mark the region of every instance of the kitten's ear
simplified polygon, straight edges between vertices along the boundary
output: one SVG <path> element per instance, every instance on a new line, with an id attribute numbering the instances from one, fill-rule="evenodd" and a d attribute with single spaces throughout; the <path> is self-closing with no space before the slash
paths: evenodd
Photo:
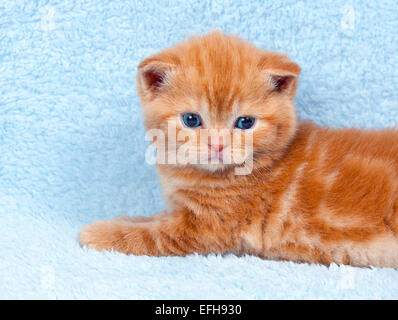
<path id="1" fill-rule="evenodd" d="M 175 67 L 177 63 L 177 59 L 173 56 L 165 53 L 156 55 L 150 57 L 141 62 L 138 66 L 137 81 L 139 92 L 142 97 L 152 98 L 161 93 L 161 92 L 167 85 L 169 75 Z"/>
<path id="2" fill-rule="evenodd" d="M 297 89 L 298 77 L 301 71 L 301 69 L 297 64 L 292 61 L 285 55 L 277 53 L 271 52 L 266 52 L 260 62 L 259 67 L 263 72 L 270 87 L 273 92 L 285 94 L 289 95 L 293 98 Z"/>

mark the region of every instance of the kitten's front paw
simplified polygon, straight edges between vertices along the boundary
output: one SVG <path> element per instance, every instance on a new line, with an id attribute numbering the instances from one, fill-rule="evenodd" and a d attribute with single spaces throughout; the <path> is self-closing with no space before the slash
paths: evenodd
<path id="1" fill-rule="evenodd" d="M 125 231 L 123 225 L 117 223 L 113 221 L 99 221 L 87 226 L 82 229 L 79 234 L 79 241 L 82 246 L 86 246 L 91 249 L 95 249 L 99 251 L 115 249 L 116 250 L 121 251 L 120 248 L 124 241 Z"/>

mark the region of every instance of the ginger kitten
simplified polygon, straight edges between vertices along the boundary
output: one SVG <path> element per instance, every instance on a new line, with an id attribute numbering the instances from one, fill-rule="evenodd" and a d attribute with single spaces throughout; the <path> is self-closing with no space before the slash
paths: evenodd
<path id="1" fill-rule="evenodd" d="M 147 129 L 160 131 L 167 140 L 171 122 L 175 127 L 176 133 L 185 137 L 182 141 L 166 142 L 166 156 L 186 146 L 197 151 L 196 162 L 159 163 L 157 167 L 163 188 L 167 210 L 149 218 L 136 218 L 122 217 L 107 221 L 99 221 L 84 228 L 80 233 L 80 244 L 99 250 L 115 250 L 128 254 L 157 256 L 220 253 L 253 254 L 268 259 L 327 264 L 331 263 L 370 266 L 398 267 L 398 131 L 393 129 L 376 131 L 349 129 L 332 130 L 307 122 L 297 122 L 294 103 L 300 67 L 284 55 L 259 49 L 239 38 L 214 32 L 204 36 L 196 37 L 152 56 L 139 64 L 137 82 Z M 225 155 L 243 155 L 245 161 L 253 161 L 247 174 L 237 174 L 236 169 L 242 168 L 243 163 L 223 162 Z M 212 130 L 225 130 L 219 139 L 198 139 Z M 241 136 L 243 143 L 234 145 L 228 134 Z M 250 139 L 251 154 L 244 152 Z"/>

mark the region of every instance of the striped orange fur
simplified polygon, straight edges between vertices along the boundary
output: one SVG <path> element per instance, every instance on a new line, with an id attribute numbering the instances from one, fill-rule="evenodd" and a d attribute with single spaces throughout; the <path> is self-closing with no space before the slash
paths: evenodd
<path id="1" fill-rule="evenodd" d="M 201 115 L 207 128 L 231 128 L 231 119 L 241 115 L 249 115 L 256 118 L 256 125 L 253 130 L 254 162 L 253 171 L 247 175 L 235 175 L 234 164 L 203 165 L 160 164 L 158 170 L 168 208 L 163 212 L 150 218 L 136 218 L 122 217 L 108 221 L 100 221 L 84 228 L 80 233 L 80 244 L 99 250 L 115 250 L 128 254 L 152 256 L 221 253 L 252 254 L 268 259 L 327 264 L 331 263 L 370 266 L 398 267 L 398 131 L 394 129 L 372 130 L 322 128 L 309 122 L 298 122 L 293 104 L 300 67 L 284 55 L 259 49 L 239 38 L 214 32 L 204 36 L 196 37 L 148 58 L 139 65 L 137 80 L 147 129 L 159 129 L 166 132 L 166 121 L 176 120 L 177 131 L 192 130 L 183 127 L 177 120 L 184 112 L 194 112 Z"/>

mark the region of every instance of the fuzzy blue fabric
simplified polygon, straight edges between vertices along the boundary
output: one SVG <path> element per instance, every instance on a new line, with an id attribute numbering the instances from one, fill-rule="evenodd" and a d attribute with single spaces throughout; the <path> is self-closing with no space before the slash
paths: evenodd
<path id="1" fill-rule="evenodd" d="M 47 298 L 51 299 L 120 298 L 264 299 L 269 298 L 398 298 L 398 270 L 383 268 L 364 269 L 333 265 L 329 267 L 262 260 L 253 256 L 239 257 L 232 256 L 138 257 L 109 252 L 101 253 L 81 248 L 77 241 L 78 230 L 97 219 L 108 219 L 123 214 L 149 216 L 163 209 L 164 205 L 154 167 L 145 163 L 146 143 L 135 82 L 136 64 L 146 56 L 189 37 L 215 29 L 242 36 L 260 47 L 284 52 L 303 67 L 296 103 L 300 117 L 334 127 L 384 127 L 398 125 L 398 41 L 398 10 L 396 0 L 362 1 L 255 1 L 233 0 L 157 1 L 33 0 L 19 1 L 3 0 L 0 5 L 0 298 Z"/>

